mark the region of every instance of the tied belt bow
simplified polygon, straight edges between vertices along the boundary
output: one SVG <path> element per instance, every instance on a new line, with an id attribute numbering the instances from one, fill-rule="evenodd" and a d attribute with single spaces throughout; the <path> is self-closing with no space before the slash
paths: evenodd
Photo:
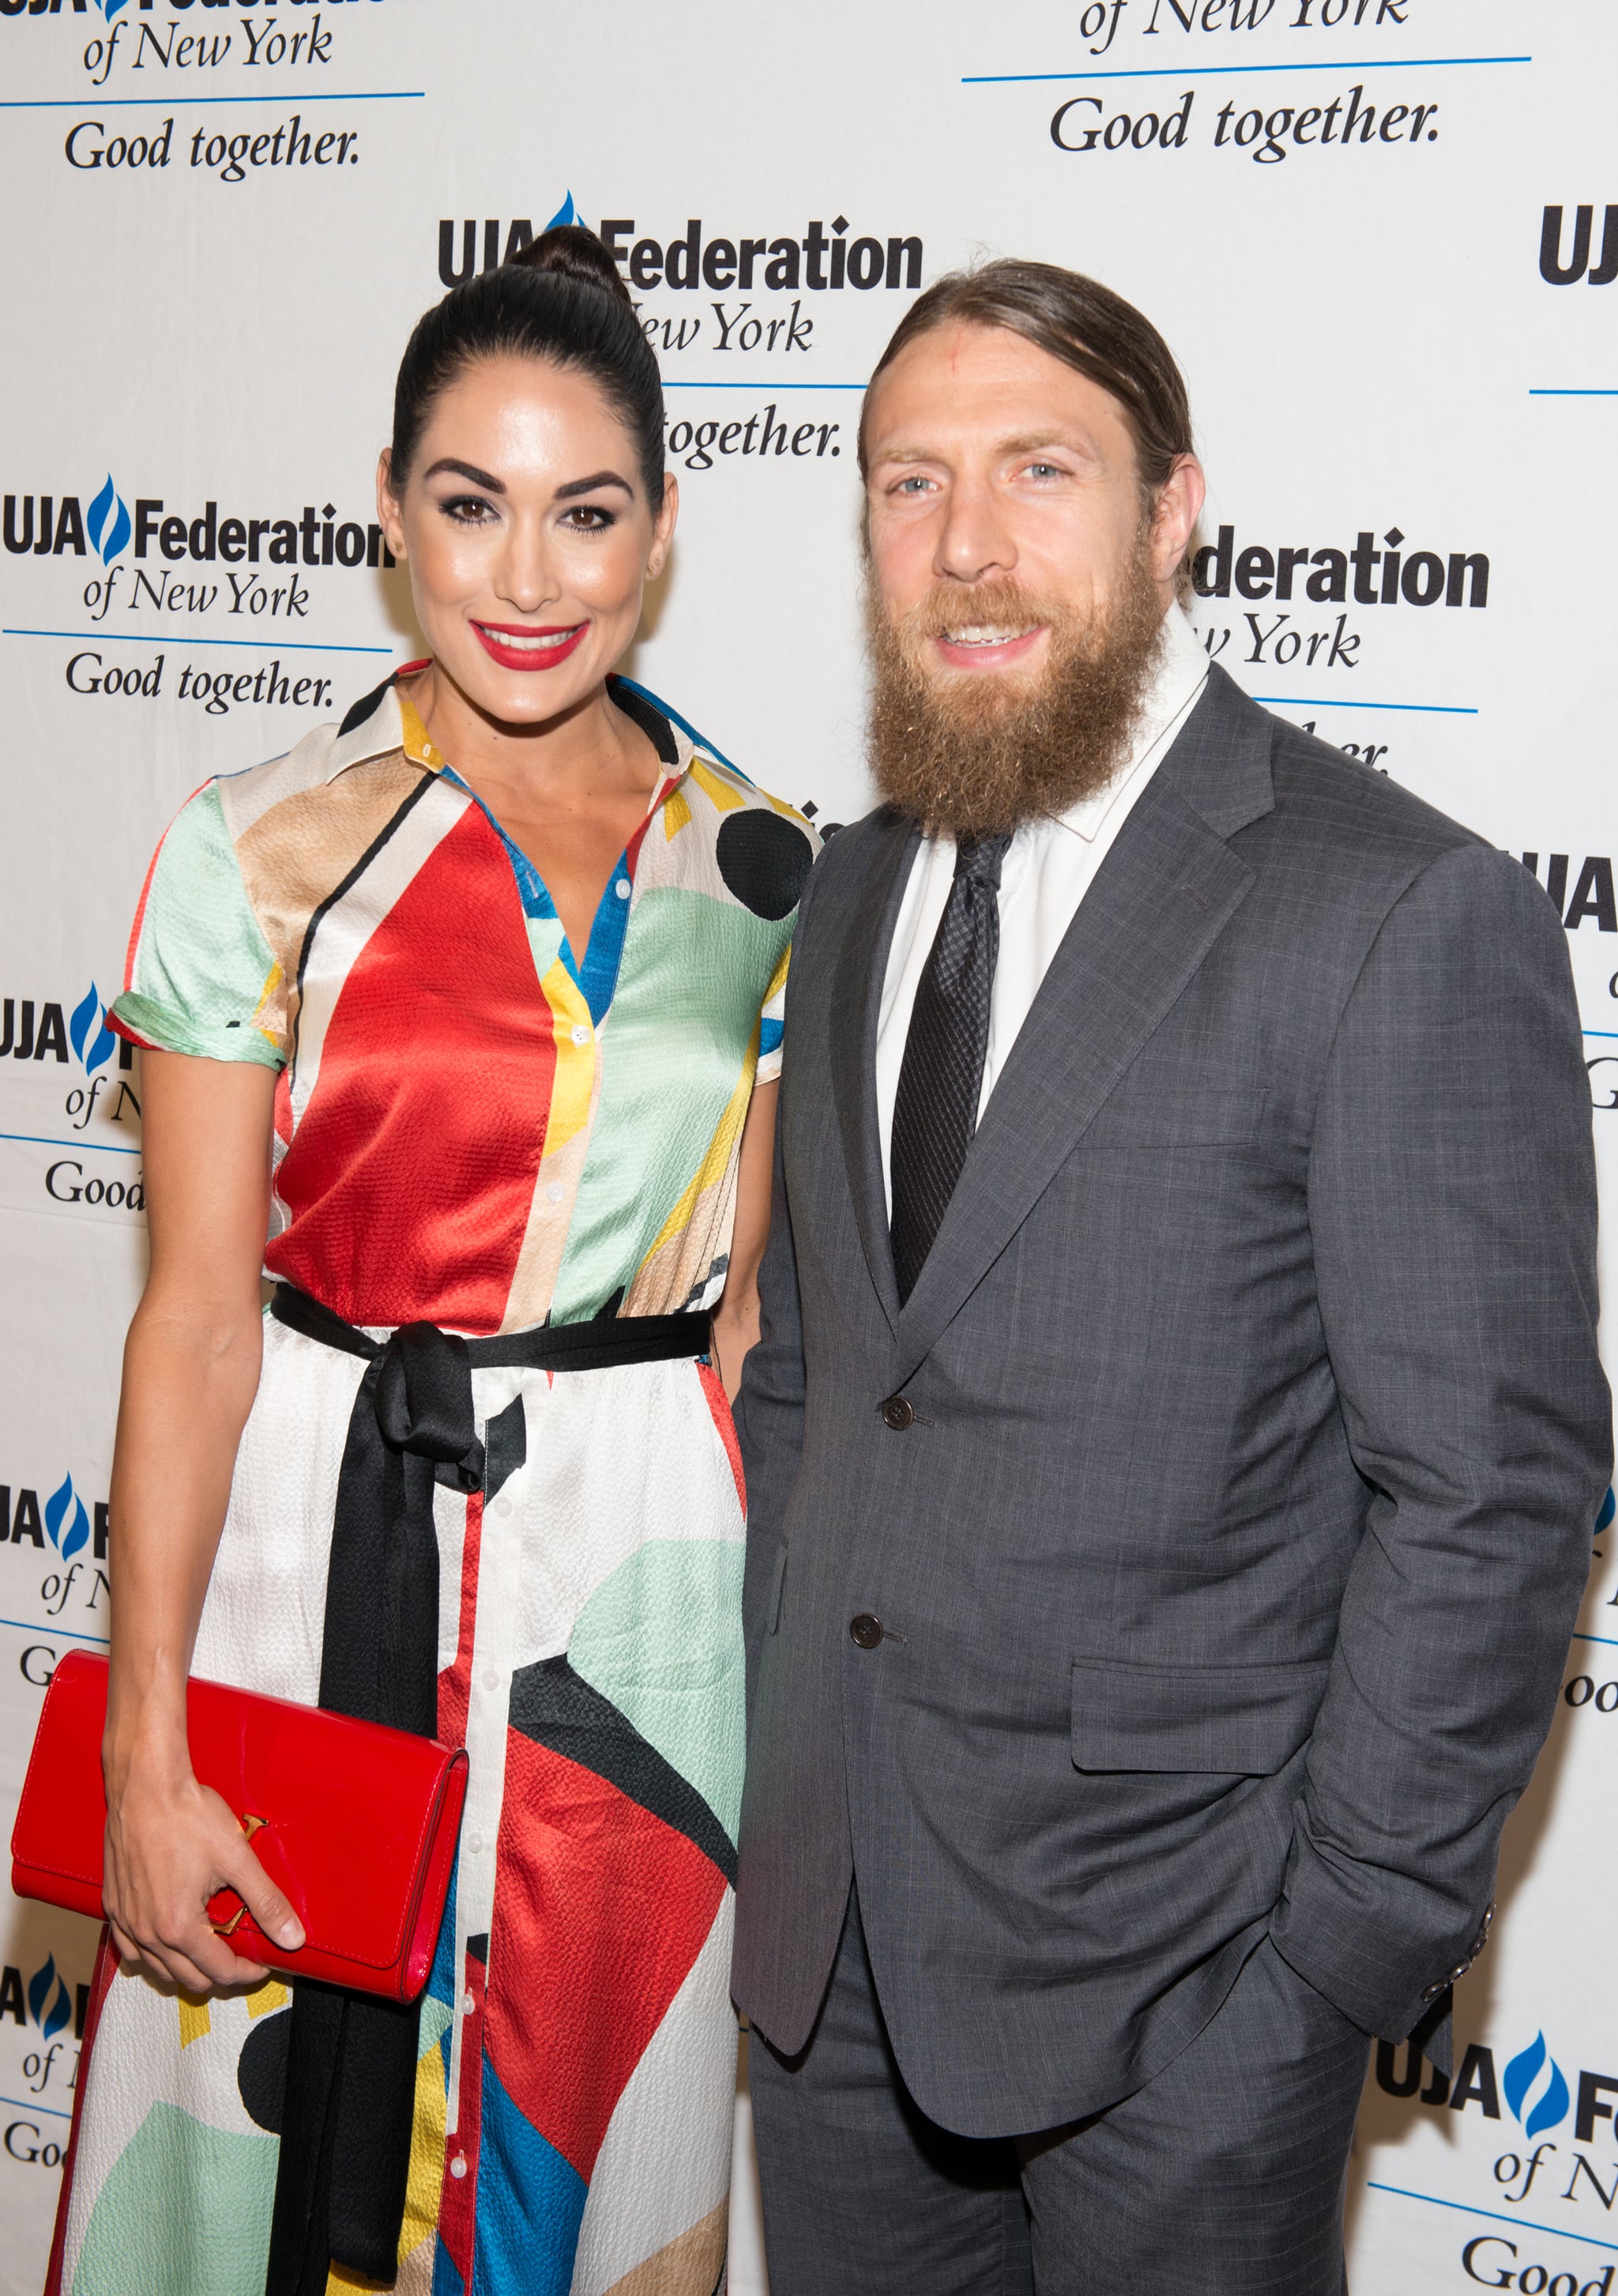
<path id="1" fill-rule="evenodd" d="M 276 1319 L 306 1337 L 365 1361 L 345 1442 L 333 1513 L 318 1703 L 322 1708 L 433 1737 L 437 1727 L 439 1558 L 432 1505 L 436 1484 L 470 1494 L 483 1488 L 487 1462 L 477 1431 L 472 1374 L 475 1367 L 519 1366 L 564 1372 L 701 1356 L 710 1348 L 708 1316 L 619 1316 L 471 1341 L 423 1321 L 403 1325 L 379 1342 L 290 1283 L 280 1283 L 270 1309 Z M 419 2004 L 398 2005 L 308 1982 L 293 1984 L 280 2152 L 265 2296 L 324 2296 L 332 2264 L 391 2285 L 407 2194 L 418 2051 Z"/>

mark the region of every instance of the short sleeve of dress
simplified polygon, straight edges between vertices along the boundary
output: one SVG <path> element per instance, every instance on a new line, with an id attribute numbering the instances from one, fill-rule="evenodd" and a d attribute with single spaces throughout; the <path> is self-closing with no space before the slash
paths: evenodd
<path id="1" fill-rule="evenodd" d="M 145 1047 L 279 1068 L 288 1060 L 283 973 L 250 903 L 216 783 L 209 783 L 187 802 L 166 833 L 153 858 L 131 935 L 125 985 L 109 1016 L 119 1031 Z"/>

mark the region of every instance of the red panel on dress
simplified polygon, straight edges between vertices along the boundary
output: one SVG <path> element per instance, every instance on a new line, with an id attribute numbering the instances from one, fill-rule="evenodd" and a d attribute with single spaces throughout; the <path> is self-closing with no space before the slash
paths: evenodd
<path id="1" fill-rule="evenodd" d="M 739 1505 L 745 1518 L 747 1504 L 743 1465 L 731 1406 L 720 1377 L 710 1365 L 698 1363 L 699 1376 L 710 1414 L 726 1452 L 735 1485 Z"/>
<path id="2" fill-rule="evenodd" d="M 520 895 L 504 847 L 475 804 L 434 849 L 352 964 L 324 1035 L 317 1086 L 277 1174 L 276 1189 L 296 1224 L 267 1249 L 266 1263 L 355 1324 L 389 1326 L 420 1318 L 472 1333 L 497 1332 L 505 1310 L 542 1154 L 555 1065 L 552 1013 L 538 980 Z"/>
<path id="3" fill-rule="evenodd" d="M 595 1774 L 510 1729 L 498 1853 L 497 1918 L 490 1946 L 485 2047 L 502 2085 L 523 2115 L 587 2183 L 616 2102 L 703 1947 L 727 1887 L 723 1875 L 695 1845 Z"/>

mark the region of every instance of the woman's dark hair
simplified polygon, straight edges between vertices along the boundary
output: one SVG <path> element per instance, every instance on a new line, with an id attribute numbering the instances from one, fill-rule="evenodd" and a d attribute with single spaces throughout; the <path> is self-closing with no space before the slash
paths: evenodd
<path id="1" fill-rule="evenodd" d="M 470 365 L 483 358 L 515 354 L 550 361 L 592 376 L 631 432 L 651 509 L 655 515 L 664 494 L 663 402 L 659 368 L 612 259 L 595 234 L 571 224 L 549 229 L 517 257 L 455 288 L 419 320 L 407 343 L 396 383 L 391 451 L 392 484 L 401 493 L 434 399 Z"/>
<path id="2" fill-rule="evenodd" d="M 1143 506 L 1149 512 L 1177 461 L 1195 452 L 1187 391 L 1182 374 L 1163 338 L 1142 313 L 1103 284 L 1065 268 L 1033 261 L 1002 258 L 969 271 L 947 275 L 921 294 L 902 318 L 871 377 L 874 381 L 911 340 L 946 325 L 962 323 L 1011 331 L 1096 383 L 1119 401 L 1134 442 Z M 858 447 L 862 477 L 866 468 L 864 418 Z M 1187 587 L 1194 536 L 1181 575 L 1182 594 Z"/>

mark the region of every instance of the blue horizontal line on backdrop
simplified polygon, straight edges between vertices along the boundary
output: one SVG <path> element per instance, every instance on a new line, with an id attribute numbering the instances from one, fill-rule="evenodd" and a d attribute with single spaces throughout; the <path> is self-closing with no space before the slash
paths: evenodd
<path id="1" fill-rule="evenodd" d="M 1586 1036 L 1611 1037 L 1618 1037 L 1618 1031 L 1597 1031 L 1586 1029 L 1581 1032 Z"/>
<path id="2" fill-rule="evenodd" d="M 1526 2229 L 1540 2231 L 1555 2237 L 1563 2237 L 1606 2251 L 1618 2251 L 1618 2243 L 1609 2243 L 1571 2232 L 1564 2226 L 1549 2226 L 1499 2212 L 1485 2210 L 1476 2207 L 1367 2180 L 1367 2189 L 1404 2197 L 1480 2218 L 1521 2226 Z"/>
<path id="3" fill-rule="evenodd" d="M 320 92 L 295 92 L 275 95 L 260 94 L 184 99 L 167 97 L 106 99 L 92 95 L 83 99 L 31 100 L 0 100 L 0 109 L 72 109 L 83 112 L 92 109 L 157 108 L 173 111 L 184 108 L 220 108 L 226 105 L 275 103 L 283 105 L 424 99 L 425 90 L 408 91 L 369 91 L 343 95 Z"/>
<path id="4" fill-rule="evenodd" d="M 1154 68 L 1121 70 L 970 75 L 962 77 L 962 85 L 1016 84 L 1079 80 L 1108 80 L 1165 78 L 1179 80 L 1220 76 L 1250 76 L 1258 73 L 1371 70 L 1387 69 L 1457 68 L 1466 66 L 1531 64 L 1533 60 L 1529 54 L 1470 57 L 1367 60 L 1346 63 L 1326 62 L 1282 63 L 1220 67 Z"/>
<path id="5" fill-rule="evenodd" d="M 30 2112 L 37 2112 L 44 2116 L 70 2120 L 70 2113 L 46 2107 L 30 2101 L 26 2102 L 7 2097 L 0 2097 L 0 2104 Z"/>
<path id="6" fill-rule="evenodd" d="M 868 387 L 866 383 L 765 381 L 665 381 L 662 386 L 664 390 L 749 390 L 757 391 L 813 390 L 865 391 Z"/>
<path id="7" fill-rule="evenodd" d="M 69 1148 L 79 1152 L 103 1152 L 132 1155 L 141 1155 L 142 1149 L 112 1144 L 103 1145 L 81 1139 L 68 1141 L 40 1136 L 28 1136 L 0 1133 L 0 1141 L 11 1141 Z"/>
<path id="8" fill-rule="evenodd" d="M 1352 700 L 1253 695 L 1252 699 L 1260 703 L 1273 706 L 1356 709 L 1423 714 L 1445 714 L 1480 715 L 1478 709 L 1449 705 L 1428 705 L 1398 704 Z"/>
<path id="9" fill-rule="evenodd" d="M 183 636 L 125 633 L 104 629 L 88 632 L 13 627 L 5 627 L 0 635 L 157 644 L 227 647 L 273 652 L 299 652 L 389 655 L 395 650 L 387 646 L 326 645 L 305 642 L 286 642 L 276 638 L 236 641 Z"/>
<path id="10" fill-rule="evenodd" d="M 1534 397 L 1552 397 L 1605 398 L 1618 397 L 1618 388 L 1531 388 L 1527 395 Z"/>
<path id="11" fill-rule="evenodd" d="M 1618 1641 L 1609 1637 L 1600 1637 L 1576 1632 L 1571 1638 L 1597 1644 L 1603 1646 L 1618 1647 Z M 1596 1033 L 1587 1031 L 1586 1034 Z"/>
<path id="12" fill-rule="evenodd" d="M 8 1627 L 32 1633 L 38 1633 L 56 1637 L 95 1644 L 103 1647 L 110 1646 L 108 1638 L 63 1628 L 53 1622 L 44 1624 L 0 1618 L 0 1627 Z"/>

